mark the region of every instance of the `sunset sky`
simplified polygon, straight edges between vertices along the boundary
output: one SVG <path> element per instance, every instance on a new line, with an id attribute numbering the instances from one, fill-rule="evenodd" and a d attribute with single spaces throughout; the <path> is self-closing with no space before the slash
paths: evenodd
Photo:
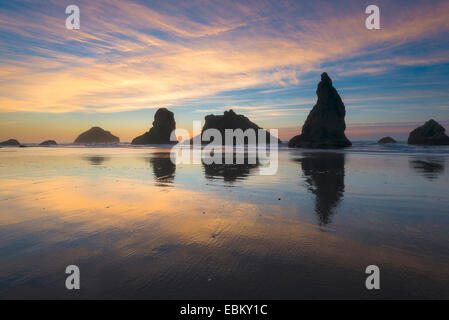
<path id="1" fill-rule="evenodd" d="M 201 120 L 209 113 L 219 114 L 230 107 L 265 128 L 280 128 L 281 139 L 287 139 L 298 133 L 316 99 L 316 87 L 323 70 L 330 75 L 347 108 L 347 134 L 352 139 L 376 139 L 386 135 L 404 140 L 410 130 L 432 118 L 449 127 L 449 1 L 285 1 L 281 0 L 227 1 L 188 0 L 176 1 L 110 0 L 106 1 L 62 0 L 0 1 L 0 141 L 13 138 L 25 143 L 54 139 L 60 142 L 72 142 L 77 135 L 93 126 L 100 126 L 127 141 L 149 129 L 157 108 L 166 107 L 175 113 L 176 126 L 191 130 L 193 120 Z M 381 30 L 366 30 L 365 25 L 365 8 L 370 4 L 378 5 L 381 12 Z M 71 4 L 79 6 L 81 14 L 81 30 L 67 30 L 65 8 Z"/>

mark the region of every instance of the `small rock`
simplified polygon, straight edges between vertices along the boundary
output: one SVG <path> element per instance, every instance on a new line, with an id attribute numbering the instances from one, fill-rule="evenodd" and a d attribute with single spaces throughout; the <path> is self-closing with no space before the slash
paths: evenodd
<path id="1" fill-rule="evenodd" d="M 381 138 L 378 142 L 380 144 L 394 143 L 398 142 L 397 141 L 390 137 L 385 137 Z"/>
<path id="2" fill-rule="evenodd" d="M 57 142 L 53 140 L 46 140 L 39 144 L 41 146 L 46 146 L 57 145 Z"/>

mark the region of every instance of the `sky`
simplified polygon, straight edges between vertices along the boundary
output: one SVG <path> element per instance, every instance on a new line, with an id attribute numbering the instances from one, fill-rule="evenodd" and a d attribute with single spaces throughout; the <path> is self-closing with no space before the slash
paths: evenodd
<path id="1" fill-rule="evenodd" d="M 192 120 L 203 120 L 207 114 L 221 114 L 224 110 L 231 109 L 246 116 L 261 127 L 279 129 L 281 139 L 287 140 L 298 133 L 316 100 L 316 88 L 322 72 L 327 71 L 346 106 L 347 136 L 353 140 L 372 140 L 388 135 L 404 141 L 411 130 L 432 118 L 449 129 L 449 1 L 294 1 L 276 0 L 230 1 L 186 0 L 182 1 L 104 0 L 16 0 L 0 2 L 0 141 L 13 138 L 30 143 L 51 139 L 61 142 L 71 142 L 82 132 L 93 126 L 100 126 L 118 136 L 124 143 L 150 129 L 156 108 L 165 107 L 174 112 L 178 128 L 192 131 Z M 380 9 L 380 30 L 369 30 L 365 28 L 366 6 L 376 4 Z M 67 30 L 65 7 L 73 4 L 80 8 L 80 30 Z"/>

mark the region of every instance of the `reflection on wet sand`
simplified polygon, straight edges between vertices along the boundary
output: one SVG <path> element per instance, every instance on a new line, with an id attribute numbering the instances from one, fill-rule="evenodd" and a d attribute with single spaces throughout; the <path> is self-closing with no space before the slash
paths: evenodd
<path id="1" fill-rule="evenodd" d="M 165 185 L 165 183 L 173 183 L 176 169 L 176 165 L 171 161 L 169 152 L 164 152 L 162 153 L 155 153 L 149 158 L 147 158 L 151 165 L 152 166 L 155 179 L 158 185 Z"/>
<path id="2" fill-rule="evenodd" d="M 334 213 L 334 210 L 339 203 L 344 194 L 345 162 L 345 154 L 341 153 L 316 153 L 304 154 L 304 157 L 296 160 L 301 163 L 301 168 L 306 179 L 305 180 L 308 186 L 308 190 L 316 196 L 315 201 L 315 209 L 320 225 L 325 225 L 331 222 L 331 218 Z"/>
<path id="3" fill-rule="evenodd" d="M 234 152 L 233 159 L 233 164 L 226 164 L 224 154 L 222 155 L 222 159 L 221 164 L 214 163 L 210 164 L 207 164 L 203 161 L 204 172 L 207 179 L 223 178 L 224 181 L 233 183 L 237 181 L 246 179 L 247 177 L 252 175 L 254 170 L 258 168 L 260 164 L 256 156 L 252 157 L 247 155 L 249 153 L 240 154 L 243 158 L 243 163 L 237 165 L 237 156 Z"/>
<path id="4" fill-rule="evenodd" d="M 420 255 L 409 254 L 407 250 L 379 246 L 377 243 L 364 243 L 350 237 L 331 233 L 323 233 L 309 224 L 282 218 L 279 214 L 292 209 L 280 206 L 273 212 L 274 206 L 267 209 L 266 205 L 223 198 L 213 193 L 173 188 L 166 190 L 125 178 L 106 178 L 96 182 L 82 177 L 54 177 L 35 184 L 33 179 L 7 179 L 0 186 L 0 195 L 5 196 L 9 190 L 15 189 L 16 200 L 1 203 L 12 215 L 0 215 L 0 234 L 6 242 L 2 243 L 0 273 L 0 298 L 70 298 L 71 292 L 64 289 L 65 274 L 60 271 L 70 264 L 78 264 L 84 272 L 85 289 L 79 293 L 79 298 L 133 298 L 172 299 L 193 298 L 240 299 L 334 297 L 370 297 L 354 274 L 373 261 L 383 265 L 392 265 L 398 275 L 404 273 L 400 266 L 407 266 L 407 271 L 433 279 L 447 279 L 449 270 L 444 259 L 424 252 Z M 392 288 L 401 284 L 393 279 L 389 284 Z M 324 277 L 327 287 L 317 286 Z M 273 219 L 267 214 L 276 214 L 279 218 Z M 395 295 L 385 290 L 386 297 Z M 299 290 L 303 285 L 308 290 Z"/>
<path id="5" fill-rule="evenodd" d="M 99 156 L 87 156 L 82 158 L 90 162 L 91 165 L 96 166 L 102 165 L 108 159 L 107 157 Z"/>
<path id="6" fill-rule="evenodd" d="M 418 157 L 409 162 L 410 167 L 423 176 L 429 180 L 433 180 L 439 177 L 443 173 L 445 168 L 445 164 L 444 159 L 440 159 L 435 157 Z"/>
<path id="7" fill-rule="evenodd" d="M 229 188 L 221 183 L 211 183 L 205 175 L 206 165 L 172 165 L 167 150 L 142 149 L 120 150 L 105 149 L 92 151 L 84 149 L 31 148 L 0 154 L 0 298 L 73 298 L 73 292 L 65 289 L 65 267 L 73 263 L 81 268 L 82 288 L 76 298 L 149 299 L 263 299 L 373 298 L 373 294 L 364 287 L 365 266 L 375 263 L 382 266 L 382 290 L 375 294 L 379 298 L 448 298 L 449 266 L 447 256 L 449 239 L 447 209 L 447 171 L 441 174 L 444 178 L 421 188 L 422 177 L 409 172 L 408 158 L 395 156 L 388 157 L 389 166 L 385 168 L 385 155 L 299 154 L 306 189 L 301 185 L 298 173 L 299 163 L 291 161 L 293 151 L 279 152 L 279 172 L 274 176 L 259 176 L 258 164 L 243 165 L 232 175 L 225 166 L 222 171 L 212 171 L 213 176 L 240 184 L 241 188 Z M 106 169 L 92 166 L 85 158 L 90 151 L 93 157 L 103 153 L 108 160 Z M 314 207 L 321 215 L 319 220 L 328 221 L 337 206 L 344 213 L 333 217 L 333 224 L 325 228 L 316 225 Z M 160 187 L 157 178 L 172 177 L 167 179 L 172 182 L 176 171 L 176 176 L 169 188 Z M 404 184 L 418 187 L 404 189 Z M 393 193 L 393 197 L 385 197 L 386 192 Z"/>

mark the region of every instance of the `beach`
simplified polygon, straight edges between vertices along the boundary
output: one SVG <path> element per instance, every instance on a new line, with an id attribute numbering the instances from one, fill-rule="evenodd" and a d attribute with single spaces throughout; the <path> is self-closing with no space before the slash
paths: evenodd
<path id="1" fill-rule="evenodd" d="M 353 147 L 338 151 L 279 148 L 279 163 L 276 175 L 260 175 L 260 164 L 229 165 L 173 164 L 170 160 L 170 147 L 133 147 L 126 145 L 107 147 L 58 146 L 54 147 L 0 148 L 0 298 L 46 299 L 51 298 L 162 299 L 275 299 L 360 298 L 364 299 L 449 298 L 449 171 L 449 147 L 414 147 L 403 144 L 381 146 L 374 143 L 355 143 Z M 81 272 L 81 290 L 68 291 L 65 287 L 65 267 L 76 264 Z M 367 291 L 365 267 L 377 264 L 381 273 L 381 290 Z"/>

